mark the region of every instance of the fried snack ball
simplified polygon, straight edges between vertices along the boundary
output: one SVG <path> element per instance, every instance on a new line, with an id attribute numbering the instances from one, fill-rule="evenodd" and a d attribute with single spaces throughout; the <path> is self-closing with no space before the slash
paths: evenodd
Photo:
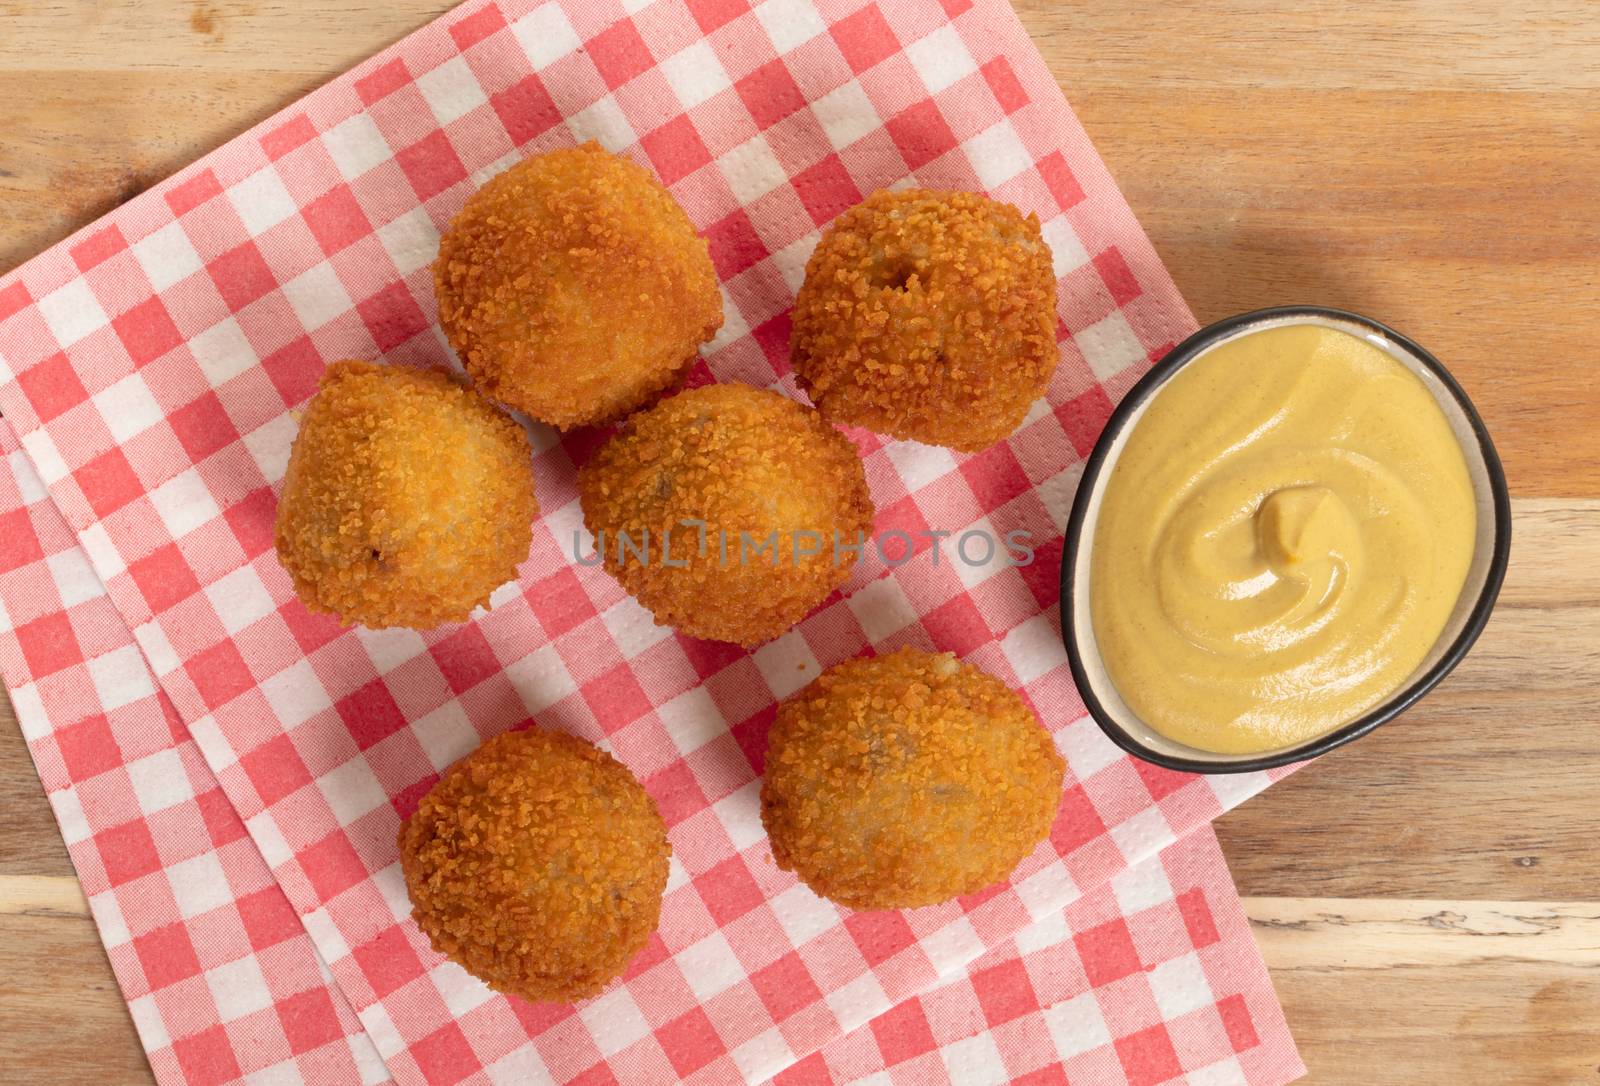
<path id="1" fill-rule="evenodd" d="M 1011 434 L 1047 386 L 1057 363 L 1052 258 L 1034 215 L 1024 216 L 1014 207 L 971 192 L 880 191 L 834 220 L 810 258 L 793 313 L 791 359 L 801 386 L 830 421 L 965 451 L 978 451 Z"/>
<path id="2" fill-rule="evenodd" d="M 662 184 L 647 170 L 592 143 L 531 157 L 494 178 L 468 200 L 442 239 L 434 274 L 441 323 L 467 370 L 488 396 L 562 429 L 608 421 L 626 414 L 678 382 L 699 349 L 722 325 L 722 303 L 707 244 Z"/>
<path id="3" fill-rule="evenodd" d="M 496 990 L 534 1001 L 569 1002 L 595 994 L 622 972 L 657 927 L 670 854 L 665 825 L 654 802 L 626 768 L 605 751 L 570 735 L 533 729 L 498 735 L 447 771 L 400 829 L 400 858 L 416 921 L 436 949 Z"/>
<path id="4" fill-rule="evenodd" d="M 735 384 L 719 384 L 684 391 L 631 418 L 578 473 L 578 486 L 584 518 L 609 572 L 662 623 L 695 637 L 753 646 L 780 635 L 811 611 L 847 578 L 858 553 L 833 544 L 859 545 L 871 528 L 874 512 L 862 464 L 853 445 L 813 410 L 778 393 Z"/>
<path id="5" fill-rule="evenodd" d="M 887 656 L 853 659 L 834 666 L 781 706 L 770 733 L 761 798 L 763 819 L 778 867 L 795 871 L 818 894 L 854 909 L 898 909 L 930 905 L 982 889 L 1002 879 L 1047 836 L 1060 802 L 1064 764 L 1051 739 L 1019 697 L 996 678 L 949 655 L 904 648 Z"/>
<path id="6" fill-rule="evenodd" d="M 306 608 L 370 627 L 405 626 L 422 629 L 465 619 L 497 587 L 516 576 L 516 566 L 528 556 L 536 507 L 529 440 L 516 421 L 442 370 L 417 370 L 344 360 L 329 367 L 307 408 L 292 448 L 277 513 L 275 539 L 278 555 Z"/>

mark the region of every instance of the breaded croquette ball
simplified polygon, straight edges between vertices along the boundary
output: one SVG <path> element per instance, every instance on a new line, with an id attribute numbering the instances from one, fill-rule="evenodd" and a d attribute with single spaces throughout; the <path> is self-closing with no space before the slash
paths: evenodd
<path id="1" fill-rule="evenodd" d="M 1046 388 L 1057 363 L 1052 258 L 1035 216 L 1023 217 L 1016 208 L 972 192 L 880 191 L 834 220 L 813 253 L 792 314 L 791 360 L 801 385 L 827 419 L 897 437 L 976 452 L 1011 434 Z"/>
<path id="2" fill-rule="evenodd" d="M 898 909 L 930 905 L 985 888 L 1004 877 L 1047 836 L 1060 802 L 1064 764 L 1051 739 L 1019 697 L 995 677 L 944 654 L 905 648 L 887 656 L 852 659 L 825 670 L 813 683 L 781 705 L 770 733 L 761 798 L 763 819 L 778 867 L 794 871 L 814 892 L 854 909 Z"/>
<path id="3" fill-rule="evenodd" d="M 570 735 L 531 729 L 498 735 L 447 771 L 400 829 L 400 860 L 417 922 L 434 947 L 494 989 L 533 1001 L 568 1002 L 596 994 L 624 969 L 657 928 L 670 851 L 665 825 L 653 800 L 622 763 L 597 747 Z"/>
<path id="4" fill-rule="evenodd" d="M 780 635 L 811 611 L 847 578 L 873 521 L 874 512 L 859 455 L 849 441 L 811 409 L 776 392 L 735 384 L 718 384 L 685 391 L 630 419 L 579 472 L 578 485 L 584 519 L 608 570 L 662 623 L 692 636 L 753 646 Z"/>
<path id="5" fill-rule="evenodd" d="M 531 157 L 492 179 L 468 200 L 443 237 L 434 270 L 440 322 L 469 373 L 488 396 L 561 429 L 606 422 L 630 412 L 677 383 L 705 341 L 722 325 L 722 303 L 707 244 L 662 184 L 647 170 L 592 143 Z"/>
<path id="6" fill-rule="evenodd" d="M 529 440 L 517 422 L 443 370 L 424 371 L 346 360 L 330 365 L 306 410 L 290 455 L 277 514 L 275 540 L 278 556 L 307 608 L 370 627 L 405 626 L 421 629 L 463 620 L 499 586 L 516 577 L 516 566 L 528 556 L 536 507 Z"/>

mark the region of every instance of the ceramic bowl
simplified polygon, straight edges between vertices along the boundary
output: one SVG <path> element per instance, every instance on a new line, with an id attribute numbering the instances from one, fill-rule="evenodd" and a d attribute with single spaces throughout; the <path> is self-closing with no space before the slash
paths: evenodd
<path id="1" fill-rule="evenodd" d="M 1487 622 L 1506 572 L 1511 536 L 1509 499 L 1503 470 L 1485 426 L 1463 389 L 1434 356 L 1401 334 L 1370 318 L 1322 306 L 1293 306 L 1259 310 L 1224 319 L 1200 330 L 1178 345 L 1135 385 L 1111 416 L 1086 463 L 1067 527 L 1061 575 L 1062 629 L 1069 662 L 1087 711 L 1116 744 L 1138 757 L 1167 768 L 1204 773 L 1234 773 L 1263 770 L 1314 757 L 1365 735 L 1415 704 L 1462 660 Z M 1097 516 L 1107 483 L 1127 439 L 1152 400 L 1179 370 L 1226 341 L 1273 326 L 1311 323 L 1353 334 L 1391 355 L 1419 377 L 1441 407 L 1463 450 L 1477 501 L 1477 530 L 1473 558 L 1458 602 L 1433 648 L 1407 680 L 1382 702 L 1312 738 L 1284 748 L 1248 754 L 1218 754 L 1175 742 L 1147 725 L 1123 701 L 1102 662 L 1090 615 L 1090 571 Z"/>

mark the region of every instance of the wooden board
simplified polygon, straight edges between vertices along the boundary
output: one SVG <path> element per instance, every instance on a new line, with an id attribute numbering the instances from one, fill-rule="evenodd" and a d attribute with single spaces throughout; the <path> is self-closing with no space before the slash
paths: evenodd
<path id="1" fill-rule="evenodd" d="M 1017 0 L 1018 9 L 1201 321 L 1266 304 L 1312 300 L 1366 311 L 1418 337 L 1458 372 L 1491 423 L 1517 497 L 1512 571 L 1499 609 L 1474 654 L 1432 697 L 1398 722 L 1300 772 L 1217 825 L 1314 1084 L 1496 1083 L 1511 1086 L 1600 1082 L 1600 749 L 1593 720 L 1600 703 L 1600 384 L 1590 372 L 1600 317 L 1600 17 L 1588 1 L 1414 0 L 1099 4 Z M 252 0 L 152 0 L 132 6 L 73 0 L 1 0 L 0 268 L 8 268 L 451 5 L 430 0 L 319 0 L 314 6 Z M 7 1083 L 138 1083 L 150 1077 L 8 705 L 0 711 L 0 1056 Z"/>

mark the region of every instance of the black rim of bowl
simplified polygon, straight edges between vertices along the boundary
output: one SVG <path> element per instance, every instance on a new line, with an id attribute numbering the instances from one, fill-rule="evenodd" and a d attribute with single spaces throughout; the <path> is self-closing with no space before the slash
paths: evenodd
<path id="1" fill-rule="evenodd" d="M 1060 579 L 1062 635 L 1072 673 L 1087 712 L 1118 747 L 1139 758 L 1168 769 L 1205 774 L 1230 774 L 1265 770 L 1315 758 L 1365 735 L 1405 711 L 1434 687 L 1464 658 L 1484 628 L 1495 604 L 1505 576 L 1511 541 L 1511 520 L 1508 490 L 1503 468 L 1482 418 L 1459 383 L 1439 360 L 1408 337 L 1371 318 L 1332 307 L 1296 305 L 1260 309 L 1229 317 L 1204 327 L 1181 342 L 1136 383 L 1112 413 L 1085 464 L 1066 529 Z M 1329 318 L 1355 324 L 1381 335 L 1415 357 L 1438 378 L 1460 407 L 1476 436 L 1491 490 L 1495 520 L 1493 547 L 1485 582 L 1462 630 L 1437 662 L 1377 708 L 1308 743 L 1290 749 L 1224 761 L 1207 761 L 1166 754 L 1151 749 L 1129 734 L 1096 697 L 1088 681 L 1079 646 L 1073 614 L 1075 569 L 1090 495 L 1116 438 L 1134 413 L 1174 373 L 1204 349 L 1245 326 L 1272 319 L 1297 317 Z"/>

